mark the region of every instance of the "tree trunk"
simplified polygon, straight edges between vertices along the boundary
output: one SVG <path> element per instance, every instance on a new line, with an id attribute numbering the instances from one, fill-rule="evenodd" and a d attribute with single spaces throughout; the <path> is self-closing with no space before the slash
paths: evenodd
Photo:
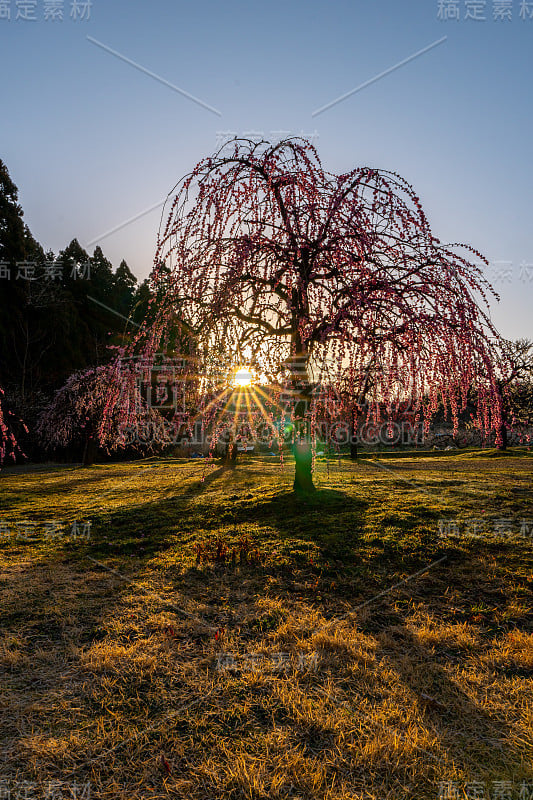
<path id="1" fill-rule="evenodd" d="M 372 358 L 366 368 L 365 380 L 357 401 L 357 405 L 352 404 L 351 411 L 351 427 L 350 450 L 350 460 L 357 460 L 358 454 L 357 442 L 358 438 L 355 420 L 359 415 L 360 409 L 366 407 L 366 397 L 373 383 L 371 376 Z"/>
<path id="2" fill-rule="evenodd" d="M 352 414 L 350 430 L 350 460 L 357 460 L 358 456 L 357 441 L 355 426 L 355 416 L 353 408 L 352 410 Z"/>
<path id="3" fill-rule="evenodd" d="M 508 446 L 508 441 L 507 428 L 504 420 L 501 425 L 500 430 L 502 441 L 500 445 L 499 445 L 497 449 L 502 451 L 506 451 Z"/>
<path id="4" fill-rule="evenodd" d="M 310 442 L 304 440 L 303 442 L 298 442 L 293 445 L 293 452 L 295 459 L 295 466 L 294 491 L 300 494 L 306 494 L 316 491 L 313 481 L 312 474 L 312 451 Z"/>
<path id="5" fill-rule="evenodd" d="M 307 346 L 302 340 L 300 329 L 300 321 L 308 316 L 308 306 L 305 293 L 293 288 L 291 297 L 293 312 L 291 338 L 292 354 L 286 363 L 290 373 L 290 378 L 295 399 L 294 418 L 296 426 L 294 443 L 292 450 L 295 460 L 294 491 L 299 494 L 306 494 L 316 491 L 312 477 L 312 461 L 311 432 L 309 428 L 309 415 L 310 385 L 308 367 L 310 353 Z M 299 268 L 301 277 L 304 285 L 306 285 L 309 253 L 305 248 L 302 254 L 302 261 Z M 298 432 L 298 428 L 301 423 L 306 430 Z"/>
<path id="6" fill-rule="evenodd" d="M 508 441 L 507 430 L 507 410 L 505 406 L 505 400 L 503 395 L 503 391 L 501 383 L 498 383 L 499 394 L 499 398 L 501 403 L 501 419 L 500 432 L 502 441 L 497 447 L 498 450 L 505 451 L 507 450 Z"/>
<path id="7" fill-rule="evenodd" d="M 98 446 L 93 436 L 87 434 L 85 441 L 85 445 L 82 462 L 84 466 L 92 466 L 95 462 L 98 450 Z"/>
<path id="8" fill-rule="evenodd" d="M 237 445 L 232 435 L 230 433 L 226 446 L 226 451 L 224 455 L 224 460 L 223 462 L 225 467 L 232 469 L 236 468 L 237 456 Z"/>

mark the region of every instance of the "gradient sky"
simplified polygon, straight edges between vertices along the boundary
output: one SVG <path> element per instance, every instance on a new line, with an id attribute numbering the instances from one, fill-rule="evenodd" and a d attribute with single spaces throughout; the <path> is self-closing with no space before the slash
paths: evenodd
<path id="1" fill-rule="evenodd" d="M 27 224 L 44 247 L 57 251 L 75 237 L 91 252 L 98 243 L 116 267 L 123 257 L 140 280 L 151 270 L 161 211 L 157 208 L 109 236 L 104 234 L 164 200 L 176 182 L 202 158 L 214 152 L 222 132 L 240 135 L 253 131 L 269 138 L 282 129 L 292 135 L 313 136 L 325 169 L 341 173 L 360 165 L 396 170 L 415 187 L 435 233 L 442 241 L 470 243 L 492 261 L 487 275 L 502 298 L 490 308 L 493 321 L 504 336 L 533 338 L 533 270 L 531 129 L 532 125 L 533 1 L 512 0 L 512 20 L 493 18 L 506 1 L 442 3 L 435 0 L 359 0 L 324 2 L 198 2 L 93 0 L 89 19 L 72 19 L 72 0 L 64 0 L 63 20 L 44 20 L 46 1 L 18 2 L 18 12 L 34 4 L 36 20 L 17 19 L 17 0 L 0 4 L 1 119 L 0 153 L 17 185 Z M 313 112 L 445 37 L 444 41 L 316 116 Z M 104 49 L 93 39 L 221 112 L 219 116 Z M 438 19 L 439 5 L 458 6 L 460 19 Z M 485 20 L 465 19 L 467 7 L 484 6 Z"/>

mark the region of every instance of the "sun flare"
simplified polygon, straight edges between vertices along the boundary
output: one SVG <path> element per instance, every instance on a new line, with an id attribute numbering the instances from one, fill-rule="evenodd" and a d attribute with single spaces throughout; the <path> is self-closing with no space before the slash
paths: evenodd
<path id="1" fill-rule="evenodd" d="M 251 386 L 253 378 L 253 376 L 249 369 L 245 367 L 240 367 L 236 372 L 233 379 L 232 383 L 233 387 L 238 388 L 246 388 Z"/>

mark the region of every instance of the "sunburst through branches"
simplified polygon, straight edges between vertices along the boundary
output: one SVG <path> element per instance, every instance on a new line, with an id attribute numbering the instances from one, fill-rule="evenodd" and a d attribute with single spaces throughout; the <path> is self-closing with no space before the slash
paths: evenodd
<path id="1" fill-rule="evenodd" d="M 501 400 L 496 386 L 500 339 L 488 316 L 487 301 L 493 290 L 483 276 L 484 257 L 470 246 L 442 244 L 433 234 L 415 190 L 395 172 L 362 167 L 336 176 L 323 170 L 317 151 L 304 139 L 290 139 L 274 145 L 237 139 L 202 161 L 175 188 L 164 209 L 151 280 L 155 297 L 149 320 L 120 358 L 135 356 L 152 366 L 160 354 L 169 352 L 169 329 L 177 318 L 187 335 L 188 345 L 179 376 L 183 402 L 173 421 L 183 432 L 198 423 L 210 435 L 211 451 L 231 420 L 245 422 L 252 437 L 261 429 L 280 445 L 288 418 L 297 461 L 295 488 L 312 490 L 312 453 L 319 431 L 344 419 L 352 426 L 360 413 L 390 419 L 408 401 L 416 419 L 427 429 L 440 401 L 456 424 L 469 392 L 475 388 L 479 423 L 487 430 L 500 430 Z M 253 381 L 252 375 L 262 375 L 262 382 Z"/>

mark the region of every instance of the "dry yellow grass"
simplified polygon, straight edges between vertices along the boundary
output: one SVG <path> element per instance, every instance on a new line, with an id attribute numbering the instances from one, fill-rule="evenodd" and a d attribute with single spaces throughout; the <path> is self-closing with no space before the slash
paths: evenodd
<path id="1" fill-rule="evenodd" d="M 4 471 L 0 477 L 3 523 L 91 520 L 90 541 L 47 540 L 37 533 L 29 541 L 5 540 L 1 546 L 0 694 L 2 778 L 13 785 L 34 781 L 42 798 L 51 780 L 61 782 L 64 798 L 75 796 L 71 787 L 91 783 L 91 797 L 118 800 L 139 798 L 381 800 L 388 798 L 445 799 L 448 783 L 464 798 L 478 780 L 491 800 L 497 800 L 498 781 L 511 783 L 513 800 L 526 785 L 533 798 L 533 563 L 530 540 L 520 535 L 439 538 L 438 519 L 533 518 L 532 497 L 521 490 L 531 485 L 531 459 L 527 456 L 501 459 L 465 454 L 435 458 L 404 458 L 318 464 L 318 495 L 303 506 L 290 497 L 291 471 L 280 473 L 276 460 L 249 460 L 232 472 L 213 469 L 202 483 L 200 463 L 162 460 L 79 469 L 52 466 L 39 472 Z M 199 542 L 213 557 L 219 540 L 229 547 L 224 563 L 195 559 Z M 233 565 L 229 554 L 247 537 L 261 555 L 255 563 L 247 553 Z M 439 564 L 416 578 L 409 577 L 434 561 Z M 401 584 L 373 602 L 366 602 L 395 584 Z"/>

